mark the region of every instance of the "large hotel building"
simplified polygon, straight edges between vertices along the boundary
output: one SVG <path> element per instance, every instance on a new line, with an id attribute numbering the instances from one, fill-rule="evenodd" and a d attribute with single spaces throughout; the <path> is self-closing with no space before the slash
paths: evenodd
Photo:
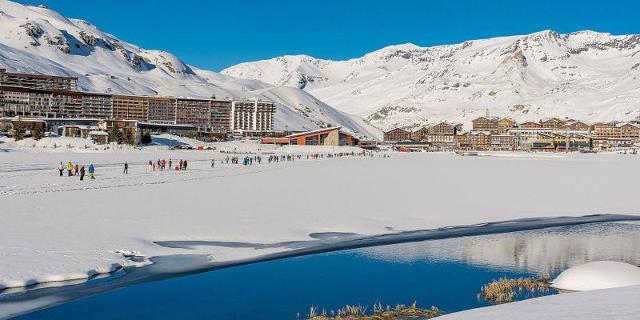
<path id="1" fill-rule="evenodd" d="M 16 73 L 12 73 L 0 68 L 0 116 L 13 116 L 55 118 L 82 118 L 91 119 L 130 120 L 159 125 L 190 125 L 202 132 L 273 131 L 273 118 L 276 108 L 273 102 L 258 100 L 199 99 L 153 96 L 137 96 L 82 92 L 78 91 L 78 78 Z"/>

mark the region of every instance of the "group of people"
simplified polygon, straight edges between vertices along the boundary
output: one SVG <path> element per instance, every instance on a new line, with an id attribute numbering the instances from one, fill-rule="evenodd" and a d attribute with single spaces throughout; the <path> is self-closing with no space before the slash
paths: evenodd
<path id="1" fill-rule="evenodd" d="M 68 177 L 75 176 L 79 176 L 80 181 L 84 180 L 85 174 L 88 172 L 89 179 L 95 179 L 95 168 L 93 164 L 90 164 L 86 170 L 84 165 L 80 165 L 76 163 L 75 166 L 72 162 L 68 162 L 66 166 L 61 161 L 58 168 L 60 177 L 64 176 L 65 168 L 68 173 Z"/>
<path id="2" fill-rule="evenodd" d="M 173 159 L 165 160 L 167 159 L 158 159 L 157 161 L 149 160 L 148 166 L 149 172 L 162 171 L 168 168 L 170 171 L 173 164 Z M 176 164 L 175 169 L 176 171 L 183 170 L 187 170 L 188 165 L 187 160 L 180 160 Z M 129 172 L 128 171 L 128 165 L 129 164 L 125 163 L 125 173 Z"/>
<path id="3" fill-rule="evenodd" d="M 358 153 L 354 152 L 348 153 L 328 153 L 326 154 L 320 153 L 301 155 L 294 155 L 290 154 L 284 155 L 270 155 L 267 159 L 268 163 L 291 162 L 303 159 L 305 156 L 307 160 L 312 159 L 332 158 L 336 157 L 357 156 L 373 156 L 372 152 L 363 151 Z M 95 168 L 92 163 L 86 169 L 84 165 L 68 163 L 66 166 L 61 161 L 58 167 L 60 177 L 64 176 L 64 171 L 67 171 L 68 176 L 79 176 L 83 181 L 86 173 L 90 179 L 95 179 Z M 187 160 L 179 160 L 173 168 L 174 160 L 158 159 L 155 161 L 149 159 L 148 166 L 148 171 L 151 172 L 175 169 L 176 171 L 187 170 L 188 164 Z M 257 155 L 242 157 L 242 164 L 245 166 L 262 163 L 262 157 Z M 233 164 L 240 164 L 240 157 L 227 155 L 225 159 L 220 161 L 220 163 Z M 129 174 L 129 165 L 127 161 L 124 164 L 123 174 Z M 211 159 L 211 168 L 215 167 L 216 159 Z"/>

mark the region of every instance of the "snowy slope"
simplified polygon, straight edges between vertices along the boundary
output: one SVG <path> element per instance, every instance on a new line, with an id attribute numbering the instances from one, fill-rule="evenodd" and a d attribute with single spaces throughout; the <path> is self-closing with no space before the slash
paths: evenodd
<path id="1" fill-rule="evenodd" d="M 73 76 L 79 78 L 80 90 L 145 95 L 164 95 L 198 97 L 237 98 L 266 97 L 270 90 L 277 90 L 274 86 L 260 81 L 242 79 L 200 69 L 186 64 L 170 53 L 158 50 L 148 50 L 122 41 L 112 35 L 101 31 L 95 26 L 84 20 L 66 18 L 54 11 L 43 7 L 27 6 L 4 0 L 0 0 L 0 62 L 0 68 L 21 72 Z M 293 130 L 316 129 L 317 123 L 330 122 L 338 124 L 353 132 L 361 132 L 363 136 L 376 137 L 380 135 L 380 131 L 365 123 L 361 126 L 351 127 L 352 123 L 361 122 L 358 117 L 339 113 L 326 103 L 322 105 L 323 110 L 314 110 L 313 115 L 324 113 L 337 116 L 333 118 L 311 118 L 288 105 L 279 103 L 276 115 L 277 129 L 289 128 Z M 301 90 L 287 90 L 289 96 L 282 100 L 305 100 L 304 104 L 314 108 L 316 99 Z"/>
<path id="2" fill-rule="evenodd" d="M 275 85 L 286 85 L 301 88 L 342 111 L 366 117 L 374 124 L 387 129 L 397 126 L 413 127 L 446 119 L 468 125 L 472 119 L 488 111 L 497 116 L 508 116 L 520 121 L 533 120 L 552 116 L 567 117 L 588 121 L 627 120 L 640 116 L 640 35 L 617 36 L 590 31 L 562 34 L 552 31 L 543 31 L 534 34 L 469 41 L 460 44 L 429 47 L 420 47 L 410 44 L 387 47 L 358 58 L 345 61 L 322 60 L 307 56 L 285 56 L 263 61 L 240 64 L 221 71 L 225 75 L 260 80 Z"/>

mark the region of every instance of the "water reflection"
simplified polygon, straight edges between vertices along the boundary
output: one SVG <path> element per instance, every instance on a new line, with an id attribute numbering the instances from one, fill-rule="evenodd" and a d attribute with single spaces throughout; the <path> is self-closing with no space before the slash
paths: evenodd
<path id="1" fill-rule="evenodd" d="M 372 258 L 389 262 L 410 263 L 428 260 L 433 261 L 454 262 L 454 261 L 506 270 L 523 270 L 528 272 L 556 274 L 569 267 L 592 261 L 607 260 L 621 261 L 640 266 L 640 222 L 613 222 L 553 228 L 492 235 L 466 237 L 369 248 L 358 250 L 359 254 Z"/>

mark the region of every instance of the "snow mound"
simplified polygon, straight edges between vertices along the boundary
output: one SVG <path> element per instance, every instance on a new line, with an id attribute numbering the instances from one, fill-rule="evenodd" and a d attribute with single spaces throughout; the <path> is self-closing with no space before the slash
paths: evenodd
<path id="1" fill-rule="evenodd" d="M 570 268 L 561 273 L 553 282 L 553 287 L 561 290 L 582 291 L 596 290 L 629 286 L 636 285 L 640 285 L 640 268 L 626 263 L 610 261 L 600 261 L 598 262 L 592 262 Z"/>

